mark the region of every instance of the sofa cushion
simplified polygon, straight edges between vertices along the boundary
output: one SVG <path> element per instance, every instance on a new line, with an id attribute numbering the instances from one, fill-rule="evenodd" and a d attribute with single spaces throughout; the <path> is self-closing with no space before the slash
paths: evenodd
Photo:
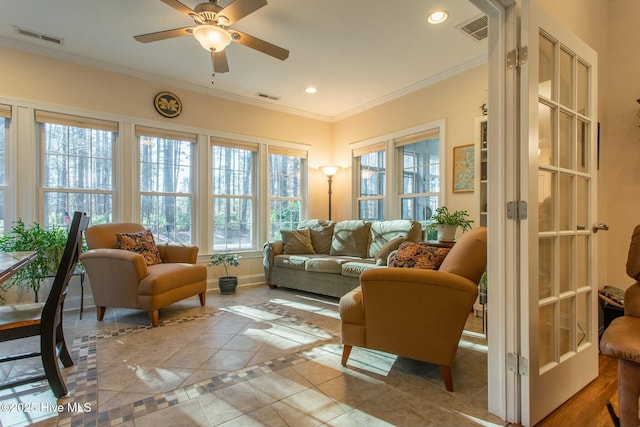
<path id="1" fill-rule="evenodd" d="M 284 246 L 283 253 L 291 255 L 296 254 L 315 254 L 314 248 L 313 248 L 309 229 L 299 229 L 295 230 L 281 230 L 280 233 L 281 233 Z"/>
<path id="2" fill-rule="evenodd" d="M 303 270 L 305 269 L 305 264 L 309 259 L 320 255 L 314 255 L 311 254 L 307 255 L 278 255 L 274 257 L 274 266 L 277 267 L 294 269 Z"/>
<path id="3" fill-rule="evenodd" d="M 147 265 L 153 265 L 162 263 L 159 252 L 152 234 L 151 230 L 145 230 L 140 232 L 130 233 L 117 233 L 116 238 L 119 249 L 126 250 L 138 253 L 142 255 Z"/>
<path id="4" fill-rule="evenodd" d="M 342 274 L 342 264 L 354 260 L 354 258 L 333 257 L 329 256 L 327 257 L 323 257 L 313 258 L 306 261 L 305 266 L 305 270 L 311 272 L 317 272 L 338 274 Z"/>
<path id="5" fill-rule="evenodd" d="M 396 251 L 402 243 L 406 241 L 406 238 L 403 236 L 398 236 L 388 241 L 375 255 L 375 261 L 377 265 L 382 266 L 386 266 L 388 258 L 392 251 Z"/>
<path id="6" fill-rule="evenodd" d="M 430 269 L 437 270 L 440 266 L 449 252 L 449 248 L 441 248 L 422 243 L 412 242 L 403 242 L 400 246 L 395 254 L 391 258 L 389 262 L 389 267 L 411 268 Z"/>
<path id="7" fill-rule="evenodd" d="M 330 253 L 332 238 L 334 230 L 335 222 L 326 220 L 310 219 L 312 220 L 304 220 L 299 223 L 297 229 L 309 228 L 311 240 L 315 253 L 320 254 L 328 254 Z"/>
<path id="8" fill-rule="evenodd" d="M 371 223 L 371 240 L 370 240 L 368 257 L 373 258 L 386 243 L 398 236 L 403 236 L 409 241 L 419 241 L 422 236 L 422 231 L 421 224 L 415 221 L 409 220 L 389 220 L 387 221 L 375 221 Z"/>
<path id="9" fill-rule="evenodd" d="M 353 256 L 361 258 L 367 258 L 370 235 L 370 229 L 371 223 L 361 220 L 345 220 L 335 224 L 330 253 L 332 255 Z"/>
<path id="10" fill-rule="evenodd" d="M 377 265 L 373 259 L 366 259 L 353 262 L 347 262 L 342 264 L 342 275 L 349 277 L 359 277 L 362 272 L 370 269 L 377 268 L 386 268 L 383 266 Z"/>

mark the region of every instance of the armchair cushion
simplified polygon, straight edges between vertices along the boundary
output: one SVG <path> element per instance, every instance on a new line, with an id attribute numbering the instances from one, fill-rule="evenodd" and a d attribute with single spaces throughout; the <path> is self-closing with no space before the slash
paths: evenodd
<path id="1" fill-rule="evenodd" d="M 294 255 L 295 254 L 315 254 L 315 251 L 313 247 L 309 228 L 304 229 L 290 230 L 280 230 L 282 236 L 284 247 L 284 254 Z"/>
<path id="2" fill-rule="evenodd" d="M 391 258 L 389 262 L 389 267 L 411 268 L 428 269 L 437 270 L 440 266 L 449 252 L 450 248 L 442 248 L 415 242 L 403 242 L 399 247 L 397 251 Z"/>
<path id="3" fill-rule="evenodd" d="M 118 248 L 141 254 L 143 257 L 147 265 L 153 265 L 162 263 L 162 260 L 151 231 L 148 230 L 132 233 L 117 233 L 116 237 L 118 244 Z"/>

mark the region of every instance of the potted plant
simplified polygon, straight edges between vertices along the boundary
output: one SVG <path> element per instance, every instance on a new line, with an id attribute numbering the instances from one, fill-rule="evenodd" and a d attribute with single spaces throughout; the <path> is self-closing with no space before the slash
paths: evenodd
<path id="1" fill-rule="evenodd" d="M 481 277 L 480 281 L 478 285 L 479 289 L 479 303 L 483 305 L 487 303 L 488 278 L 486 270 Z"/>
<path id="2" fill-rule="evenodd" d="M 37 253 L 36 258 L 27 266 L 16 273 L 1 290 L 5 291 L 15 284 L 27 287 L 34 292 L 35 303 L 39 301 L 38 295 L 42 282 L 56 271 L 66 244 L 67 234 L 62 227 L 54 227 L 49 230 L 43 229 L 36 221 L 30 226 L 25 225 L 22 220 L 18 219 L 8 234 L 0 238 L 0 250 L 4 252 L 12 252 L 33 251 Z M 4 300 L 4 297 L 0 295 L 0 299 Z"/>
<path id="3" fill-rule="evenodd" d="M 473 221 L 468 219 L 468 213 L 466 210 L 450 212 L 446 206 L 441 206 L 436 209 L 436 213 L 432 217 L 432 223 L 427 227 L 430 229 L 436 229 L 438 233 L 438 239 L 441 241 L 454 241 L 456 232 L 458 227 L 465 231 L 469 230 Z"/>
<path id="4" fill-rule="evenodd" d="M 232 294 L 236 292 L 237 284 L 237 276 L 230 276 L 228 270 L 229 266 L 238 267 L 240 257 L 236 254 L 226 251 L 211 255 L 210 259 L 209 266 L 216 266 L 223 265 L 225 272 L 225 277 L 218 277 L 218 284 L 221 294 Z"/>

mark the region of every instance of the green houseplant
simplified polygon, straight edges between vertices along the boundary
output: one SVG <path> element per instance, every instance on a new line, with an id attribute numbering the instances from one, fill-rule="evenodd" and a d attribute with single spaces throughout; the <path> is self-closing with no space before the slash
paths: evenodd
<path id="1" fill-rule="evenodd" d="M 450 212 L 446 205 L 436 208 L 436 213 L 432 217 L 432 223 L 429 224 L 428 228 L 437 230 L 438 234 L 438 239 L 442 241 L 454 241 L 457 228 L 459 227 L 464 231 L 468 231 L 471 227 L 473 221 L 468 219 L 468 213 L 466 210 Z"/>
<path id="2" fill-rule="evenodd" d="M 221 294 L 232 294 L 236 292 L 237 284 L 237 276 L 230 276 L 228 269 L 230 267 L 238 267 L 240 258 L 237 254 L 226 251 L 227 252 L 222 252 L 211 255 L 210 259 L 209 266 L 223 266 L 225 271 L 225 277 L 218 277 L 218 284 Z"/>
<path id="3" fill-rule="evenodd" d="M 34 294 L 34 300 L 38 303 L 38 295 L 42 282 L 54 272 L 56 271 L 66 244 L 67 234 L 62 227 L 54 227 L 49 230 L 44 229 L 36 222 L 28 226 L 19 218 L 8 234 L 0 238 L 0 251 L 7 252 L 36 251 L 36 259 L 18 272 L 2 287 L 2 291 L 6 291 L 13 285 L 27 286 Z M 4 300 L 4 296 L 0 295 L 0 299 Z"/>

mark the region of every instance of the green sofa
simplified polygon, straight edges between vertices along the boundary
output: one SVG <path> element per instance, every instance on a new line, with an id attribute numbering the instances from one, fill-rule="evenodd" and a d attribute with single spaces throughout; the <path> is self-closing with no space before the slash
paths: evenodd
<path id="1" fill-rule="evenodd" d="M 335 222 L 314 219 L 302 221 L 296 230 L 282 230 L 283 240 L 266 242 L 263 248 L 263 263 L 266 282 L 271 288 L 280 287 L 291 288 L 339 298 L 359 285 L 359 276 L 363 271 L 378 268 L 386 268 L 389 255 L 404 240 L 418 242 L 422 237 L 421 224 L 415 221 L 405 220 L 378 221 L 350 220 Z"/>

